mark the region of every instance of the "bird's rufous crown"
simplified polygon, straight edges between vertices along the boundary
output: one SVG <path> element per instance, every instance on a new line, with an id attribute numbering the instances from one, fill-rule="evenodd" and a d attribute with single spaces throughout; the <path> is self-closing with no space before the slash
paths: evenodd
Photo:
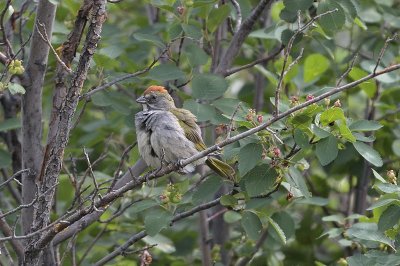
<path id="1" fill-rule="evenodd" d="M 162 86 L 153 85 L 149 86 L 144 92 L 143 95 L 146 95 L 152 92 L 154 92 L 167 93 L 168 95 L 168 91 Z"/>

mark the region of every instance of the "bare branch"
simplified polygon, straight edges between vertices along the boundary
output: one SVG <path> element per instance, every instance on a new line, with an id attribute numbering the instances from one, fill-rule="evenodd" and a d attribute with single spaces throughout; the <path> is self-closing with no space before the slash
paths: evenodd
<path id="1" fill-rule="evenodd" d="M 152 63 L 151 63 L 145 68 L 141 70 L 134 73 L 125 75 L 114 80 L 97 87 L 88 92 L 84 94 L 79 98 L 83 99 L 84 98 L 89 99 L 94 94 L 98 92 L 108 88 L 115 84 L 127 79 L 135 77 L 146 73 L 169 51 L 170 43 L 160 54 L 157 58 L 154 59 Z"/>
<path id="2" fill-rule="evenodd" d="M 256 60 L 248 64 L 238 67 L 229 69 L 224 72 L 223 75 L 225 77 L 229 76 L 235 73 L 252 67 L 258 64 L 266 63 L 273 59 L 278 55 L 280 54 L 280 53 L 284 48 L 283 44 L 282 46 L 281 46 L 273 51 L 272 53 L 266 56 Z"/>
<path id="3" fill-rule="evenodd" d="M 15 181 L 20 185 L 23 185 L 15 178 L 17 177 L 24 173 L 29 172 L 32 170 L 30 169 L 24 169 L 22 170 L 21 170 L 17 172 L 7 179 L 7 180 L 0 184 L 0 188 L 14 180 Z"/>
<path id="4" fill-rule="evenodd" d="M 40 36 L 45 43 L 49 46 L 53 53 L 56 58 L 57 62 L 69 73 L 72 73 L 72 71 L 61 59 L 51 44 L 51 43 L 47 34 L 45 26 L 38 20 L 35 26 L 36 26 L 37 31 Z M 42 27 L 43 33 L 40 31 L 39 26 Z"/>
<path id="5" fill-rule="evenodd" d="M 235 33 L 226 51 L 218 65 L 216 69 L 215 73 L 223 75 L 224 72 L 231 66 L 233 61 L 239 52 L 246 38 L 252 30 L 256 22 L 266 7 L 270 5 L 273 2 L 270 0 L 261 0 L 251 13 L 243 22 L 240 26 L 239 30 Z"/>
<path id="6" fill-rule="evenodd" d="M 0 229 L 5 237 L 9 237 L 14 235 L 14 231 L 8 224 L 4 218 L 0 218 Z M 13 239 L 10 241 L 13 248 L 18 257 L 19 261 L 22 261 L 24 254 L 24 249 L 20 242 L 14 239 Z M 2 215 L 2 213 L 0 210 L 0 215 Z"/>
<path id="7" fill-rule="evenodd" d="M 0 29 L 3 36 L 3 43 L 5 44 L 6 48 L 6 53 L 8 58 L 12 58 L 14 57 L 14 53 L 10 42 L 5 31 L 4 22 L 5 22 L 4 19 L 5 15 L 7 12 L 11 4 L 11 1 L 13 0 L 7 0 L 7 1 L 0 15 Z"/>
<path id="8" fill-rule="evenodd" d="M 340 85 L 340 84 L 347 76 L 353 68 L 356 60 L 357 60 L 358 54 L 355 54 L 355 55 L 349 65 L 345 72 L 344 72 L 338 80 L 336 84 L 336 87 Z"/>
<path id="9" fill-rule="evenodd" d="M 236 11 L 236 18 L 235 33 L 238 32 L 242 23 L 242 16 L 241 9 L 239 3 L 235 0 L 230 0 L 233 6 Z"/>
<path id="10" fill-rule="evenodd" d="M 388 37 L 386 40 L 384 45 L 381 50 L 376 63 L 375 67 L 373 71 L 373 73 L 376 73 L 377 70 L 384 54 L 390 42 L 397 39 L 398 36 L 396 32 L 392 37 Z"/>

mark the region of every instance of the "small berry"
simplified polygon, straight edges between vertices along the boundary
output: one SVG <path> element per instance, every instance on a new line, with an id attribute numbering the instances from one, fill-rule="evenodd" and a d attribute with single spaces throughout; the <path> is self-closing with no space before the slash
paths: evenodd
<path id="1" fill-rule="evenodd" d="M 275 157 L 280 157 L 281 153 L 280 149 L 277 147 L 273 147 L 273 153 Z"/>
<path id="2" fill-rule="evenodd" d="M 258 123 L 262 123 L 263 121 L 263 116 L 261 115 L 257 115 L 257 121 Z"/>
<path id="3" fill-rule="evenodd" d="M 177 11 L 180 15 L 184 14 L 185 10 L 185 7 L 181 6 L 179 6 L 177 7 Z"/>
<path id="4" fill-rule="evenodd" d="M 316 97 L 310 94 L 309 93 L 306 97 L 306 101 L 310 101 L 314 99 Z"/>
<path id="5" fill-rule="evenodd" d="M 335 101 L 334 106 L 337 107 L 341 107 L 341 103 L 339 99 Z"/>
<path id="6" fill-rule="evenodd" d="M 291 201 L 292 200 L 294 196 L 292 192 L 288 192 L 286 198 L 287 201 Z"/>

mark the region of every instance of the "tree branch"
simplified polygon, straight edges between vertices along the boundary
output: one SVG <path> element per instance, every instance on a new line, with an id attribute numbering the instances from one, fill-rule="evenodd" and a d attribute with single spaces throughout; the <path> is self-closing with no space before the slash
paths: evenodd
<path id="1" fill-rule="evenodd" d="M 233 61 L 239 52 L 246 38 L 249 34 L 253 28 L 256 22 L 262 13 L 265 8 L 273 1 L 269 0 L 261 0 L 255 8 L 248 17 L 244 20 L 239 29 L 235 34 L 232 39 L 229 46 L 218 65 L 216 69 L 215 73 L 223 75 L 226 70 L 231 66 Z"/>
<path id="2" fill-rule="evenodd" d="M 42 91 L 47 64 L 49 51 L 49 47 L 42 39 L 36 27 L 34 27 L 30 49 L 30 54 L 26 68 L 25 74 L 22 80 L 22 84 L 25 88 L 26 92 L 22 97 L 22 169 L 31 169 L 30 174 L 23 174 L 22 179 L 22 204 L 29 204 L 35 197 L 35 177 L 40 172 L 40 168 L 42 161 Z M 56 6 L 51 3 L 47 0 L 40 0 L 38 4 L 35 26 L 40 20 L 50 37 L 52 34 L 53 24 L 55 16 Z M 27 234 L 30 230 L 33 219 L 33 208 L 22 209 L 22 230 L 23 234 Z"/>

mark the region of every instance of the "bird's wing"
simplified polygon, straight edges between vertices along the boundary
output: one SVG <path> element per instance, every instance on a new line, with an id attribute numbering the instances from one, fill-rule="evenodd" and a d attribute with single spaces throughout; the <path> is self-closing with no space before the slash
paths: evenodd
<path id="1" fill-rule="evenodd" d="M 201 131 L 199 127 L 196 122 L 197 120 L 195 116 L 189 111 L 185 109 L 183 109 L 175 108 L 170 110 L 171 113 L 176 116 L 178 120 L 181 127 L 183 128 L 186 138 L 195 144 L 197 150 L 199 151 L 203 150 L 207 148 L 203 141 L 202 137 L 201 136 Z"/>

